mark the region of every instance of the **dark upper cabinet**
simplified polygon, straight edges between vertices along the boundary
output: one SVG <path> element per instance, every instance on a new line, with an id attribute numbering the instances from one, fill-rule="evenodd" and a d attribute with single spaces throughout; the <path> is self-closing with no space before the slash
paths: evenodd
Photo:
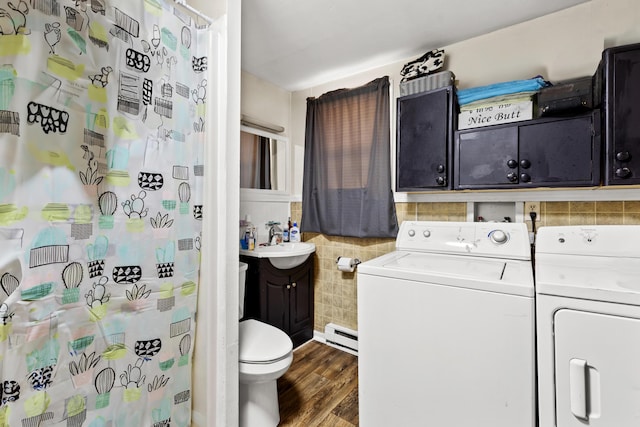
<path id="1" fill-rule="evenodd" d="M 491 127 L 479 130 L 458 132 L 456 140 L 456 188 L 492 187 L 513 186 L 517 172 L 513 162 L 517 162 L 518 150 L 518 127 L 508 126 L 510 127 Z"/>
<path id="2" fill-rule="evenodd" d="M 600 147 L 601 139 L 599 133 L 599 115 L 585 117 L 553 121 L 542 124 L 536 124 L 520 127 L 519 143 L 519 163 L 520 181 L 526 183 L 537 183 L 541 185 L 600 185 Z"/>
<path id="3" fill-rule="evenodd" d="M 455 145 L 455 180 L 454 185 L 456 189 L 556 187 L 563 186 L 594 186 L 600 184 L 600 118 L 598 109 L 591 113 L 579 116 L 533 120 L 495 126 L 465 130 L 456 132 Z"/>
<path id="4" fill-rule="evenodd" d="M 245 318 L 254 318 L 279 328 L 288 334 L 296 347 L 313 338 L 314 308 L 313 277 L 314 259 L 312 254 L 304 263 L 291 269 L 279 269 L 273 266 L 268 259 L 242 256 L 240 260 L 247 263 L 248 267 L 245 294 Z"/>
<path id="5" fill-rule="evenodd" d="M 451 189 L 452 153 L 452 146 L 453 134 L 456 124 L 455 106 L 458 102 L 455 98 L 455 87 L 448 86 L 443 88 L 402 97 L 397 99 L 396 191 L 421 191 L 437 189 Z"/>
<path id="6" fill-rule="evenodd" d="M 596 76 L 596 80 L 601 86 L 601 91 L 604 107 L 603 132 L 605 144 L 604 165 L 604 185 L 633 184 L 640 184 L 640 44 L 629 45 L 605 49 Z"/>

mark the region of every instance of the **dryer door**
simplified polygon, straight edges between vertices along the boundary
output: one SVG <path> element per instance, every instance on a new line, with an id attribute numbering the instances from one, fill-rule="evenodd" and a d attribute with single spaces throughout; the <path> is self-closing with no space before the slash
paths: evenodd
<path id="1" fill-rule="evenodd" d="M 557 427 L 583 427 L 587 425 L 594 427 L 628 427 L 640 425 L 640 320 L 631 318 L 593 313 L 575 310 L 564 309 L 557 311 L 554 318 L 555 348 L 556 420 Z"/>

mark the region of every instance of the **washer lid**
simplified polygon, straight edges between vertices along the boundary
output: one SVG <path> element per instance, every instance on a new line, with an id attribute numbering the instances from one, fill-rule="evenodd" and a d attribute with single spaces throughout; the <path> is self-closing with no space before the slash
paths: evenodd
<path id="1" fill-rule="evenodd" d="M 426 272 L 437 275 L 453 276 L 458 277 L 470 277 L 480 280 L 500 280 L 505 268 L 505 261 L 501 259 L 471 257 L 441 256 L 437 254 L 413 253 L 409 252 L 406 256 L 393 259 L 383 265 L 386 268 L 396 270 L 412 271 L 421 273 Z"/>
<path id="2" fill-rule="evenodd" d="M 281 359 L 287 356 L 293 349 L 293 344 L 289 336 L 281 330 L 275 327 L 253 319 L 243 321 L 239 323 L 239 361 L 247 363 L 270 363 Z"/>
<path id="3" fill-rule="evenodd" d="M 534 286 L 532 265 L 530 261 L 444 254 L 418 252 L 396 251 L 363 263 L 358 266 L 358 273 L 403 280 L 449 286 L 530 297 L 534 297 Z"/>

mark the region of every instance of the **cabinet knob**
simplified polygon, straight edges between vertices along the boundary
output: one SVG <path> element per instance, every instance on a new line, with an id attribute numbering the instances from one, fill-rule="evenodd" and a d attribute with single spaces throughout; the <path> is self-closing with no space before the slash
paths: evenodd
<path id="1" fill-rule="evenodd" d="M 629 168 L 623 167 L 625 168 L 618 168 L 615 172 L 616 177 L 623 178 L 627 178 L 631 176 L 631 171 Z"/>
<path id="2" fill-rule="evenodd" d="M 522 159 L 520 162 L 520 166 L 525 169 L 527 169 L 531 166 L 531 162 L 530 161 L 526 159 Z"/>
<path id="3" fill-rule="evenodd" d="M 520 180 L 523 182 L 530 182 L 531 180 L 531 179 L 530 175 L 526 174 L 527 173 L 522 173 L 520 176 Z"/>
<path id="4" fill-rule="evenodd" d="M 298 283 L 294 282 L 290 285 L 294 288 L 298 285 L 296 284 Z"/>
<path id="5" fill-rule="evenodd" d="M 438 176 L 437 178 L 436 176 L 436 181 L 437 185 L 442 186 L 446 185 L 446 179 L 444 177 L 440 176 Z"/>
<path id="6" fill-rule="evenodd" d="M 629 161 L 631 157 L 630 153 L 627 151 L 623 151 L 616 153 L 616 160 L 621 161 Z"/>
<path id="7" fill-rule="evenodd" d="M 517 182 L 518 178 L 518 175 L 516 173 L 512 172 L 511 171 L 508 175 L 507 173 L 507 179 L 511 182 Z"/>
<path id="8" fill-rule="evenodd" d="M 512 169 L 516 168 L 518 166 L 518 162 L 514 159 L 511 159 L 507 161 L 507 166 Z"/>
<path id="9" fill-rule="evenodd" d="M 437 164 L 436 171 L 439 173 L 444 173 L 445 169 L 445 166 L 443 164 L 439 164 L 438 166 Z"/>
<path id="10" fill-rule="evenodd" d="M 287 289 L 291 289 L 291 285 L 289 284 L 287 284 L 286 287 Z"/>

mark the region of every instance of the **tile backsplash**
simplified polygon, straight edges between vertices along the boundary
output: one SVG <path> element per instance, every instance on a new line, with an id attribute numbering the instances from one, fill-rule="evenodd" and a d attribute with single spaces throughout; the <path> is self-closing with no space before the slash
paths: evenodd
<path id="1" fill-rule="evenodd" d="M 540 209 L 541 209 L 542 218 L 539 225 L 543 226 L 566 225 L 599 225 L 622 224 L 640 224 L 640 201 L 582 201 L 580 202 L 549 202 L 541 203 Z"/>
<path id="2" fill-rule="evenodd" d="M 315 310 L 314 329 L 319 332 L 324 332 L 325 325 L 330 322 L 357 330 L 357 274 L 338 271 L 336 267 L 336 259 L 340 256 L 352 257 L 365 261 L 392 251 L 395 247 L 395 239 L 365 239 L 346 237 L 330 236 L 314 233 L 303 233 L 303 240 L 316 244 L 315 262 Z M 640 201 L 583 201 L 579 202 L 540 202 L 541 221 L 536 224 L 538 228 L 542 226 L 569 225 L 640 224 Z M 467 203 L 435 203 L 421 202 L 419 203 L 396 203 L 396 210 L 399 224 L 406 220 L 457 221 L 467 221 Z M 299 202 L 293 202 L 291 206 L 292 220 L 300 221 L 303 205 Z"/>

